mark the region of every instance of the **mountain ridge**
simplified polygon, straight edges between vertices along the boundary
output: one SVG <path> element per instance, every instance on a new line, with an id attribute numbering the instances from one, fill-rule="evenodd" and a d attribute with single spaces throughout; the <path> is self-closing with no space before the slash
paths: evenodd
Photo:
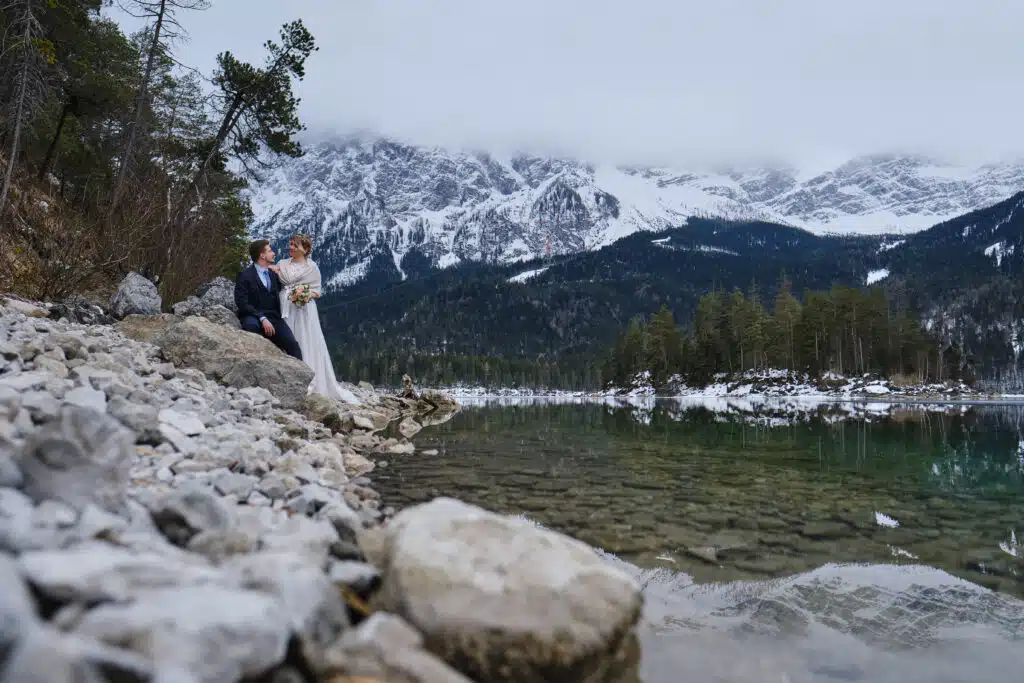
<path id="1" fill-rule="evenodd" d="M 255 216 L 250 233 L 282 243 L 293 232 L 308 232 L 313 238 L 328 290 L 343 288 L 365 277 L 375 259 L 390 258 L 403 279 L 407 261 L 443 268 L 466 262 L 513 263 L 553 255 L 593 251 L 637 231 L 654 232 L 681 225 L 693 217 L 769 222 L 803 228 L 816 233 L 910 233 L 994 203 L 1024 188 L 1024 163 L 992 164 L 969 168 L 945 166 L 921 156 L 874 155 L 852 159 L 824 173 L 804 173 L 792 167 L 707 170 L 597 164 L 524 154 L 501 157 L 484 152 L 454 152 L 435 147 L 415 146 L 380 137 L 355 136 L 311 145 L 306 156 L 273 169 L 249 193 Z"/>

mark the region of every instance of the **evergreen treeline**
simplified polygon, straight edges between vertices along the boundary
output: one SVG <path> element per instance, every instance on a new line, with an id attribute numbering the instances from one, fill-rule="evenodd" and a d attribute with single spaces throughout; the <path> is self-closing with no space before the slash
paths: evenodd
<path id="1" fill-rule="evenodd" d="M 277 40 L 267 40 L 263 64 L 244 63 L 227 50 L 218 55 L 216 72 L 205 76 L 180 63 L 172 48 L 185 36 L 180 23 L 187 15 L 210 8 L 209 0 L 120 0 L 119 7 L 146 22 L 144 30 L 129 36 L 100 12 L 105 0 L 11 0 L 0 5 L 0 263 L 0 290 L 15 289 L 39 298 L 57 298 L 135 270 L 159 282 L 165 301 L 180 301 L 202 283 L 239 265 L 252 212 L 241 194 L 248 176 L 274 155 L 298 156 L 303 151 L 293 137 L 302 129 L 291 84 L 303 76 L 305 61 L 315 49 L 314 40 L 300 20 L 284 25 Z"/>
<path id="2" fill-rule="evenodd" d="M 675 374 L 693 385 L 707 384 L 716 373 L 731 373 L 772 368 L 805 371 L 816 377 L 828 371 L 846 375 L 873 373 L 885 376 L 899 375 L 919 381 L 941 381 L 962 376 L 962 356 L 954 345 L 940 341 L 924 329 L 920 321 L 907 311 L 893 307 L 883 290 L 836 286 L 829 291 L 805 291 L 802 303 L 792 293 L 785 282 L 776 293 L 771 312 L 762 304 L 757 291 L 713 291 L 701 297 L 691 326 L 686 330 L 678 328 L 670 311 L 664 307 L 647 322 L 637 317 L 619 337 L 613 351 L 602 367 L 602 382 L 622 387 L 629 386 L 639 372 L 650 371 L 650 383 L 656 388 L 665 386 Z"/>

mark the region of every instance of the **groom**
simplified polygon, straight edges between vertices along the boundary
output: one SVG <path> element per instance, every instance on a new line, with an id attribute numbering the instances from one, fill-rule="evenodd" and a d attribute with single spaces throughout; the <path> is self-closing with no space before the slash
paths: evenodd
<path id="1" fill-rule="evenodd" d="M 234 293 L 234 299 L 242 328 L 246 331 L 262 335 L 287 354 L 302 360 L 301 350 L 291 330 L 281 316 L 279 293 L 281 288 L 278 276 L 268 268 L 274 263 L 275 253 L 267 240 L 255 240 L 248 249 L 253 264 L 237 275 Z"/>

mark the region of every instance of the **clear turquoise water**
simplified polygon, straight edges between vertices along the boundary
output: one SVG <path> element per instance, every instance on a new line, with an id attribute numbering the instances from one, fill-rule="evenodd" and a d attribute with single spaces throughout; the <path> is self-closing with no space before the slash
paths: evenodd
<path id="1" fill-rule="evenodd" d="M 888 416 L 870 415 L 839 420 L 834 406 L 796 413 L 790 408 L 740 415 L 664 401 L 636 406 L 593 403 L 470 406 L 448 423 L 428 429 L 416 439 L 417 454 L 390 457 L 374 478 L 387 503 L 400 507 L 448 494 L 502 513 L 520 514 L 605 550 L 645 584 L 646 606 L 641 636 L 643 680 L 649 683 L 684 681 L 1024 681 L 1024 544 L 1024 407 L 957 407 L 943 413 L 911 407 Z"/>

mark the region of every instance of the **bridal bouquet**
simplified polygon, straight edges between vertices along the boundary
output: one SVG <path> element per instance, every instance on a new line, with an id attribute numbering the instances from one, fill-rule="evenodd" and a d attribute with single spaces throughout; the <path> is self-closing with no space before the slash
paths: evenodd
<path id="1" fill-rule="evenodd" d="M 298 285 L 289 292 L 289 299 L 294 306 L 299 307 L 306 306 L 313 298 L 313 293 L 311 287 L 308 285 Z"/>

